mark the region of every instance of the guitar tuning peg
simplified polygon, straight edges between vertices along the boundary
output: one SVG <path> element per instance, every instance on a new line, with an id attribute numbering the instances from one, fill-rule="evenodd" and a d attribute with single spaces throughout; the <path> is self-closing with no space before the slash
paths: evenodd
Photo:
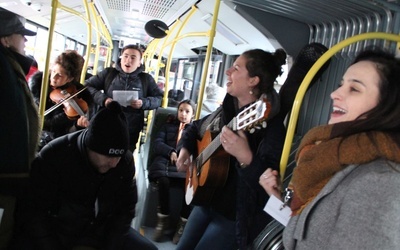
<path id="1" fill-rule="evenodd" d="M 265 128 L 267 127 L 267 122 L 265 121 L 262 122 L 262 127 Z"/>
<path id="2" fill-rule="evenodd" d="M 253 134 L 255 132 L 255 128 L 254 127 L 249 130 L 250 134 Z"/>

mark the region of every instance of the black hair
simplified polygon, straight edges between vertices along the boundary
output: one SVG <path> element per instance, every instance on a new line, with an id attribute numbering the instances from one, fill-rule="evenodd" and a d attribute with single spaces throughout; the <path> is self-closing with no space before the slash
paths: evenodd
<path id="1" fill-rule="evenodd" d="M 179 107 L 183 104 L 188 104 L 192 107 L 193 111 L 193 113 L 195 113 L 196 107 L 195 103 L 190 99 L 185 99 L 181 101 L 180 101 L 177 107 L 177 108 L 179 112 Z"/>
<path id="2" fill-rule="evenodd" d="M 125 50 L 129 49 L 133 49 L 139 51 L 140 55 L 140 59 L 142 59 L 143 53 L 141 48 L 137 45 L 129 44 L 131 45 L 127 45 L 123 47 L 121 51 L 121 56 Z"/>
<path id="3" fill-rule="evenodd" d="M 255 93 L 259 96 L 263 93 L 268 93 L 272 91 L 277 77 L 283 74 L 282 65 L 286 64 L 286 60 L 287 54 L 283 49 L 278 49 L 273 53 L 265 51 L 261 49 L 253 49 L 245 52 L 241 55 L 247 59 L 246 68 L 250 77 L 258 76 L 260 80 L 258 85 L 258 89 L 260 93 Z"/>
<path id="4" fill-rule="evenodd" d="M 378 84 L 379 91 L 378 104 L 373 108 L 358 117 L 365 117 L 367 118 L 357 119 L 349 124 L 351 125 L 342 133 L 345 135 L 367 131 L 375 130 L 379 131 L 396 132 L 400 132 L 400 59 L 396 58 L 393 54 L 376 47 L 370 47 L 359 53 L 352 64 L 352 65 L 361 61 L 368 61 L 374 63 L 376 66 L 376 70 L 380 78 L 380 82 Z"/>

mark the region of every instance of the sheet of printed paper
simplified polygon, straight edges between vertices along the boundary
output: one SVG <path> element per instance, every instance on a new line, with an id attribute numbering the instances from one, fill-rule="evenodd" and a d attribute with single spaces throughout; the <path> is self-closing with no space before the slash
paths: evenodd
<path id="1" fill-rule="evenodd" d="M 120 105 L 125 107 L 129 106 L 131 101 L 133 100 L 137 100 L 138 98 L 138 91 L 134 90 L 113 90 L 113 100 L 117 101 Z"/>
<path id="2" fill-rule="evenodd" d="M 264 206 L 264 211 L 271 215 L 272 217 L 285 226 L 286 226 L 289 221 L 292 212 L 289 206 L 283 206 L 283 202 L 273 195 L 269 198 L 269 199 L 265 207 Z"/>

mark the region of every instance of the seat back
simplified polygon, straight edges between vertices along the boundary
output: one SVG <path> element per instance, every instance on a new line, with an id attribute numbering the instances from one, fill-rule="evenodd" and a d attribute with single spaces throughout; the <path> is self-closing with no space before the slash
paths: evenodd
<path id="1" fill-rule="evenodd" d="M 300 51 L 293 64 L 288 74 L 287 78 L 281 88 L 279 92 L 280 100 L 280 106 L 281 104 L 279 115 L 283 120 L 287 116 L 291 109 L 298 90 L 304 78 L 310 69 L 313 65 L 328 49 L 328 48 L 323 45 L 319 43 L 312 43 L 307 45 Z M 316 75 L 311 83 L 310 82 L 309 88 L 314 84 L 319 77 L 325 70 L 329 65 L 328 61 L 320 70 Z"/>
<path id="2" fill-rule="evenodd" d="M 165 108 L 159 107 L 154 113 L 152 117 L 150 122 L 146 141 L 143 148 L 143 152 L 147 152 L 147 159 L 143 159 L 143 163 L 147 171 L 155 158 L 154 145 L 154 141 L 156 136 L 171 115 L 177 115 L 177 107 L 169 107 Z M 149 183 L 146 192 L 144 199 L 143 214 L 140 223 L 140 227 L 155 227 L 157 222 L 158 188 L 156 183 Z M 170 189 L 170 204 L 171 208 L 170 223 L 172 225 L 176 225 L 178 221 L 179 217 L 179 213 L 184 193 L 181 189 L 172 185 Z"/>
<path id="3" fill-rule="evenodd" d="M 153 148 L 154 146 L 154 142 L 155 138 L 159 131 L 166 122 L 169 116 L 178 114 L 177 113 L 177 108 L 175 107 L 170 107 L 162 108 L 164 107 L 160 107 L 153 111 L 154 112 L 150 122 L 148 130 L 147 135 L 146 134 L 147 139 L 145 143 L 144 142 L 143 151 L 148 153 L 144 155 L 145 160 L 143 160 L 146 171 L 152 163 L 155 157 Z"/>
<path id="4" fill-rule="evenodd" d="M 283 121 L 290 113 L 298 90 L 305 76 L 313 65 L 328 49 L 324 45 L 317 43 L 312 43 L 305 46 L 300 52 L 288 75 L 287 79 L 281 88 L 279 93 L 280 97 L 281 105 L 280 113 L 278 115 Z M 282 234 L 284 226 L 275 220 L 272 220 L 264 229 L 253 242 L 252 247 L 253 250 L 257 250 L 266 249 L 283 250 Z M 295 157 L 303 135 L 298 134 L 293 140 L 283 183 L 283 190 L 287 187 L 291 179 L 293 170 L 296 166 Z M 316 75 L 310 84 L 309 89 L 313 85 L 327 68 L 330 62 L 327 62 Z"/>

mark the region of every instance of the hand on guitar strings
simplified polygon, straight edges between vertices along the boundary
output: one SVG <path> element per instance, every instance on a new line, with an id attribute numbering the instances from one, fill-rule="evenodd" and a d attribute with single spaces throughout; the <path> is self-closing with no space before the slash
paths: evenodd
<path id="1" fill-rule="evenodd" d="M 179 156 L 176 162 L 176 166 L 178 171 L 181 172 L 186 172 L 191 163 L 190 160 L 190 155 L 189 151 L 185 148 L 182 148 L 179 153 Z"/>
<path id="2" fill-rule="evenodd" d="M 237 133 L 230 129 L 226 126 L 224 126 L 221 131 L 220 138 L 221 143 L 225 151 L 236 158 L 241 164 L 249 165 L 252 161 L 253 154 L 249 146 L 246 134 L 242 131 L 237 131 Z"/>
<path id="3" fill-rule="evenodd" d="M 270 169 L 269 167 L 260 177 L 259 179 L 259 183 L 264 189 L 268 194 L 269 196 L 273 195 L 277 197 L 279 199 L 281 199 L 281 182 L 278 171 Z"/>

